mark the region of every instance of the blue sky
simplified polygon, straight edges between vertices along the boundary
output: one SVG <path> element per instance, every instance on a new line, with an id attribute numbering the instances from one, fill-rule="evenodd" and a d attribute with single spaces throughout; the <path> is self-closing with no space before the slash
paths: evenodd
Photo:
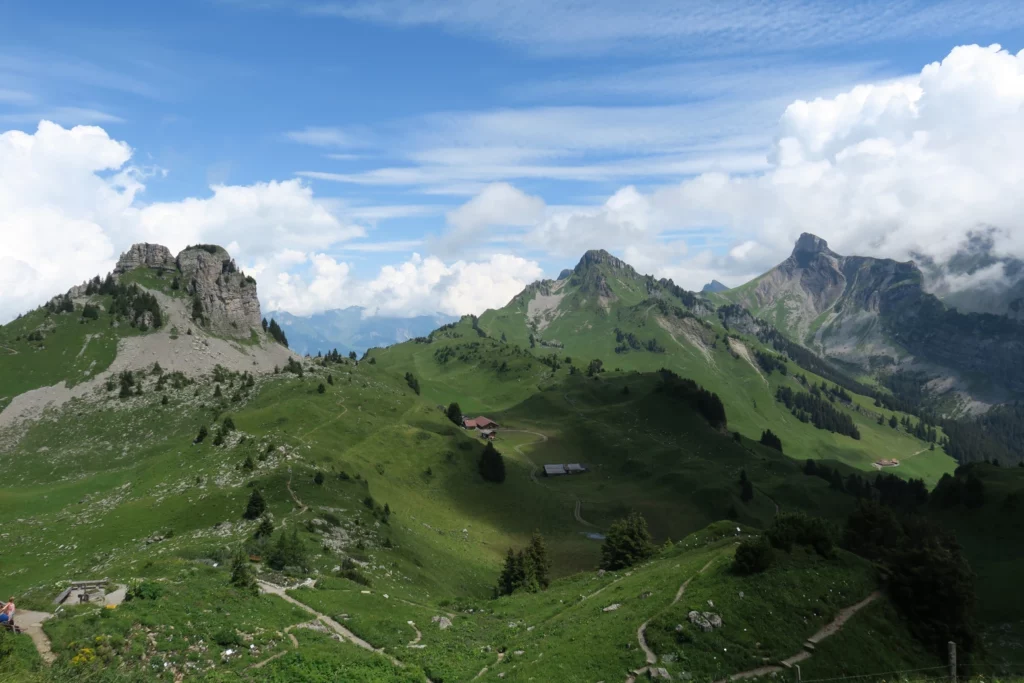
<path id="1" fill-rule="evenodd" d="M 695 285 L 716 273 L 735 284 L 782 255 L 791 233 L 714 214 L 676 221 L 663 205 L 658 230 L 648 230 L 639 217 L 615 232 L 594 225 L 610 198 L 647 213 L 661 190 L 715 172 L 737 180 L 771 173 L 779 155 L 780 122 L 789 105 L 800 99 L 831 98 L 861 83 L 883 84 L 945 58 L 956 45 L 1000 43 L 1011 58 L 1023 46 L 1024 6 L 1012 1 L 893 2 L 677 2 L 408 0 L 280 3 L 274 0 L 185 0 L 177 2 L 10 2 L 0 7 L 0 130 L 33 133 L 43 118 L 66 128 L 91 124 L 132 149 L 130 162 L 94 171 L 105 180 L 130 166 L 139 185 L 130 208 L 211 197 L 211 185 L 239 186 L 296 179 L 338 222 L 338 239 L 295 240 L 300 257 L 270 263 L 290 246 L 281 240 L 252 251 L 239 239 L 239 261 L 277 280 L 286 272 L 307 290 L 315 281 L 313 253 L 345 265 L 345 289 L 291 306 L 302 313 L 325 307 L 330 296 L 367 298 L 353 289 L 377 279 L 389 264 L 399 272 L 414 251 L 444 263 L 479 263 L 503 253 L 534 265 L 513 264 L 514 280 L 572 265 L 585 248 L 607 247 L 620 253 L 644 241 L 637 264 Z M 91 213 L 116 252 L 132 230 L 114 233 Z M 432 298 L 403 311 L 436 305 Z M 287 224 L 265 227 L 289 235 Z M 742 263 L 745 250 L 762 256 Z"/>

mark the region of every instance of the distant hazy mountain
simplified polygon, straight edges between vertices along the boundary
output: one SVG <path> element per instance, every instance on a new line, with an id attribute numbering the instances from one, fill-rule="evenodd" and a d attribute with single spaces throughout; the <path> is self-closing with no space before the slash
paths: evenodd
<path id="1" fill-rule="evenodd" d="M 368 348 L 386 346 L 428 334 L 439 326 L 452 322 L 459 318 L 439 314 L 404 318 L 380 316 L 364 317 L 364 307 L 352 306 L 347 308 L 332 310 L 306 317 L 297 316 L 281 311 L 268 313 L 268 319 L 273 316 L 286 333 L 290 348 L 299 353 L 313 355 L 335 349 L 344 354 L 353 351 L 360 355 Z"/>
<path id="2" fill-rule="evenodd" d="M 726 291 L 730 288 L 720 282 L 716 280 L 712 280 L 711 282 L 704 285 L 701 291 L 703 293 L 717 293 Z"/>

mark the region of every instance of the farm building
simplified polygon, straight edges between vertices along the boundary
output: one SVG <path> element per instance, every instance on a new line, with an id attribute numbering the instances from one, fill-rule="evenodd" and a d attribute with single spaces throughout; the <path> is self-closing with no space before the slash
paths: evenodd
<path id="1" fill-rule="evenodd" d="M 571 464 L 549 464 L 544 466 L 544 472 L 545 476 L 554 476 L 578 474 L 586 472 L 587 468 L 583 465 L 576 463 Z"/>
<path id="2" fill-rule="evenodd" d="M 883 459 L 876 462 L 875 465 L 880 468 L 883 467 L 895 467 L 900 465 L 899 460 L 895 459 Z"/>
<path id="3" fill-rule="evenodd" d="M 479 432 L 479 436 L 483 439 L 491 440 L 493 441 L 496 437 L 496 430 L 492 429 L 480 429 Z"/>
<path id="4" fill-rule="evenodd" d="M 480 416 L 476 418 L 463 418 L 463 426 L 467 429 L 495 429 L 499 427 L 497 423 L 486 417 Z"/>

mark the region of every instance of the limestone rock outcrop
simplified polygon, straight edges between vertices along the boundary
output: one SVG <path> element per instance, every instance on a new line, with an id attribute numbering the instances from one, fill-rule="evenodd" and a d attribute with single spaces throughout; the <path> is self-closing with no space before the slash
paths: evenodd
<path id="1" fill-rule="evenodd" d="M 139 267 L 147 267 L 168 270 L 175 270 L 177 266 L 175 259 L 167 247 L 161 245 L 146 243 L 136 243 L 120 256 L 114 270 L 114 274 L 121 274 Z"/>
<path id="2" fill-rule="evenodd" d="M 193 315 L 208 331 L 221 335 L 248 338 L 253 330 L 261 330 L 261 313 L 257 293 L 256 281 L 239 270 L 227 251 L 220 247 L 209 245 L 200 245 L 187 248 L 178 254 L 176 261 L 183 288 L 193 299 Z"/>

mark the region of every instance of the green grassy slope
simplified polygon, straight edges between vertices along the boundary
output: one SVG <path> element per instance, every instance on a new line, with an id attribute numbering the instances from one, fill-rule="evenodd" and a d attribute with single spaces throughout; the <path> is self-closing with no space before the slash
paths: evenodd
<path id="1" fill-rule="evenodd" d="M 109 367 L 116 355 L 118 341 L 121 337 L 140 334 L 137 329 L 127 326 L 111 327 L 107 316 L 101 315 L 99 320 L 84 319 L 81 315 L 82 306 L 78 305 L 74 313 L 51 313 L 43 308 L 36 309 L 0 327 L 0 410 L 14 397 L 29 390 L 65 381 L 70 386 L 83 382 Z M 91 300 L 105 307 L 110 305 L 110 296 L 94 296 Z M 42 334 L 42 340 L 29 340 L 29 335 L 38 332 Z"/>
<path id="2" fill-rule="evenodd" d="M 774 396 L 780 385 L 803 391 L 792 375 L 802 371 L 816 385 L 823 379 L 787 360 L 788 374 L 768 373 L 758 366 L 753 354 L 766 350 L 756 338 L 727 331 L 716 317 L 699 307 L 704 305 L 666 290 L 653 299 L 640 290 L 650 285 L 648 280 L 626 280 L 609 273 L 607 279 L 614 299 L 602 305 L 566 280 L 557 291 L 550 283 L 532 286 L 502 309 L 483 313 L 475 329 L 469 318 L 424 340 L 370 351 L 370 357 L 397 376 L 411 371 L 420 383 L 423 397 L 442 405 L 457 400 L 465 413 L 487 415 L 508 409 L 568 376 L 570 365 L 583 369 L 594 359 L 600 359 L 607 370 L 650 372 L 664 367 L 694 380 L 718 394 L 725 405 L 731 428 L 756 439 L 767 428 L 781 436 L 786 454 L 797 459 L 834 459 L 871 473 L 874 461 L 897 458 L 902 465 L 892 471 L 902 476 L 923 478 L 930 486 L 956 465 L 942 450 L 929 450 L 929 444 L 901 431 L 877 423 L 878 416 L 904 418 L 904 414 L 875 408 L 871 399 L 853 394 L 851 404 L 834 403 L 837 409 L 850 415 L 861 434 L 860 440 L 822 430 L 796 420 Z M 562 294 L 563 298 L 542 325 L 533 325 L 528 314 L 531 299 Z M 618 340 L 628 333 L 639 342 L 636 349 Z M 700 316 L 693 315 L 687 305 L 695 305 Z"/>

